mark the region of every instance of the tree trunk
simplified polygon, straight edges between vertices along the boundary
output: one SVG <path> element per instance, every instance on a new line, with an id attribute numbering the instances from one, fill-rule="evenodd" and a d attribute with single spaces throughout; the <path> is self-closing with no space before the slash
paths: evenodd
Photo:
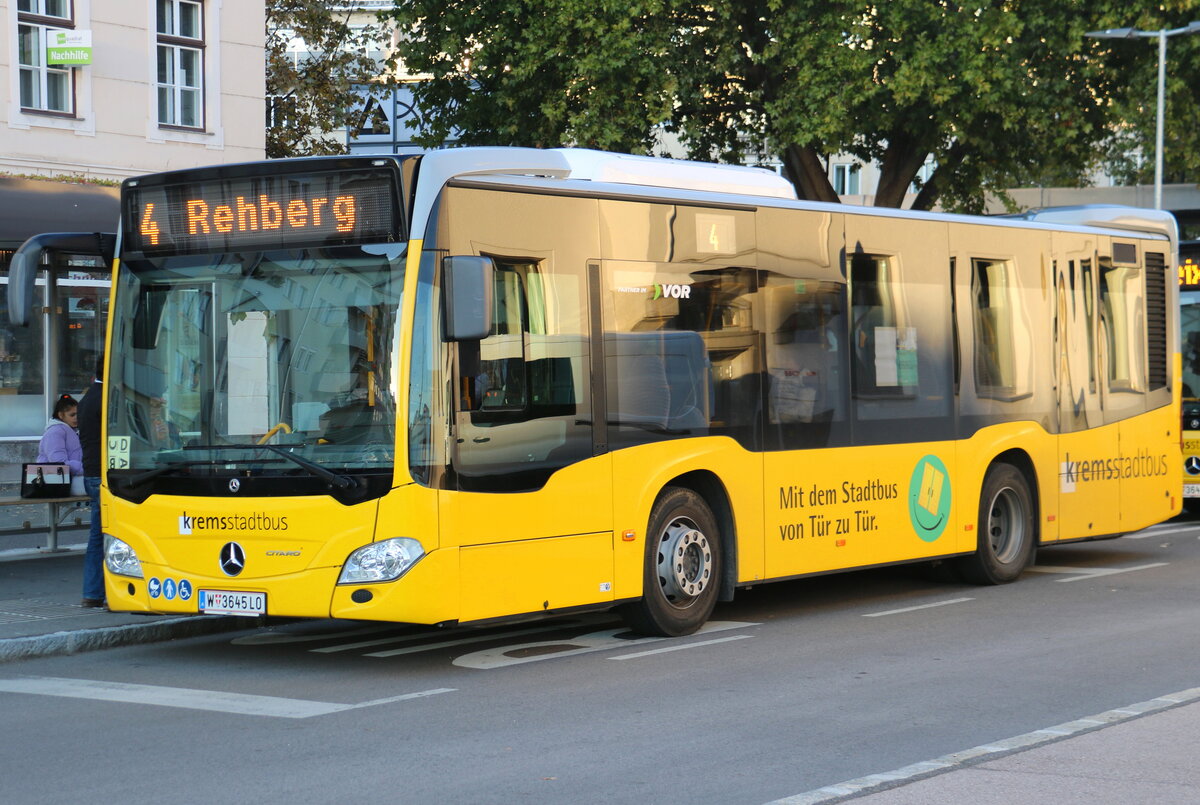
<path id="1" fill-rule="evenodd" d="M 783 160 L 788 177 L 792 182 L 800 199 L 838 203 L 840 200 L 829 181 L 825 168 L 813 147 L 790 145 L 783 152 Z"/>
<path id="2" fill-rule="evenodd" d="M 907 136 L 891 137 L 885 151 L 880 168 L 880 180 L 876 191 L 874 205 L 878 207 L 901 207 L 908 189 L 924 162 L 928 152 L 920 146 L 914 139 Z"/>
<path id="3" fill-rule="evenodd" d="M 961 163 L 965 156 L 966 150 L 959 142 L 955 142 L 933 172 L 922 188 L 911 206 L 913 210 L 927 211 L 931 210 L 941 194 L 946 176 L 952 174 Z"/>

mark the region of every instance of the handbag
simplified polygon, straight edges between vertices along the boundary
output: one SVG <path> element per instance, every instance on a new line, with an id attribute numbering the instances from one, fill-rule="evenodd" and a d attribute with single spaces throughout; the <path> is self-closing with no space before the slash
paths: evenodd
<path id="1" fill-rule="evenodd" d="M 71 479 L 69 465 L 58 463 L 27 463 L 22 466 L 20 497 L 32 499 L 69 497 L 71 488 Z"/>

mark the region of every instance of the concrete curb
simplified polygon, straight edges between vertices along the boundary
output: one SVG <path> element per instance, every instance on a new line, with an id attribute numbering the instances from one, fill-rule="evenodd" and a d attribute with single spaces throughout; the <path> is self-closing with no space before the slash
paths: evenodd
<path id="1" fill-rule="evenodd" d="M 73 654 L 102 649 L 254 628 L 260 623 L 255 619 L 221 616 L 191 616 L 147 623 L 56 632 L 49 634 L 0 640 L 0 664 L 14 661 Z"/>

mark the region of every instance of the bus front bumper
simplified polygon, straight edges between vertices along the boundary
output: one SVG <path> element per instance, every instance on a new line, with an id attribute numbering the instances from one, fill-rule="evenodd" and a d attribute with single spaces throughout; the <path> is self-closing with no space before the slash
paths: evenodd
<path id="1" fill-rule="evenodd" d="M 181 573 L 167 566 L 142 563 L 143 578 L 132 578 L 105 571 L 107 600 L 111 611 L 185 615 L 212 614 L 298 618 L 337 618 L 423 624 L 436 624 L 457 620 L 459 608 L 458 549 L 440 549 L 425 555 L 397 580 L 386 582 L 338 585 L 340 567 L 315 568 L 292 574 L 257 578 L 233 578 Z"/>

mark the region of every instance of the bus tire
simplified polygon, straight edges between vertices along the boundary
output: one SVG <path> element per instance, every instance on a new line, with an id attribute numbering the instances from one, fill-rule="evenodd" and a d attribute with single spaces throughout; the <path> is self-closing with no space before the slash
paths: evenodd
<path id="1" fill-rule="evenodd" d="M 960 560 L 959 571 L 967 581 L 977 584 L 995 585 L 1014 582 L 1032 560 L 1036 538 L 1033 499 L 1026 476 L 1010 464 L 997 464 L 989 469 L 981 489 L 978 523 L 978 543 L 975 553 Z"/>
<path id="2" fill-rule="evenodd" d="M 681 636 L 695 633 L 711 615 L 719 594 L 722 561 L 720 537 L 715 517 L 703 499 L 693 490 L 681 487 L 666 487 L 652 508 L 646 538 L 642 599 L 622 607 L 622 615 L 633 631 L 654 636 Z"/>

